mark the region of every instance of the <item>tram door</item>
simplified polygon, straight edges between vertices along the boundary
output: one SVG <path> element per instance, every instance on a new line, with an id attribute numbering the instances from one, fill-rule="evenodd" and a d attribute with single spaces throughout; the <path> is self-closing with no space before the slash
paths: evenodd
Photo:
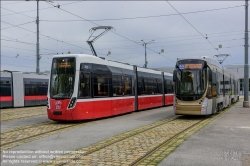
<path id="1" fill-rule="evenodd" d="M 216 107 L 217 103 L 216 105 L 217 95 L 217 76 L 216 72 L 213 72 L 213 71 L 209 69 L 208 87 L 207 93 L 207 97 L 208 97 L 210 101 L 208 107 L 211 108 L 207 110 L 210 111 L 206 113 L 208 114 L 214 114 L 216 111 Z"/>
<path id="2" fill-rule="evenodd" d="M 217 77 L 217 73 L 216 72 L 212 72 L 212 100 L 213 98 L 212 105 L 212 113 L 214 114 L 216 112 L 217 100 L 217 82 L 218 84 Z"/>

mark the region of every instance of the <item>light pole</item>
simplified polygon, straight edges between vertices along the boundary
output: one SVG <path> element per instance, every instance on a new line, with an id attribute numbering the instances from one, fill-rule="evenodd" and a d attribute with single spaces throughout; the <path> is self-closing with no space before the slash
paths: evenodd
<path id="1" fill-rule="evenodd" d="M 248 46 L 249 48 L 248 41 L 248 0 L 246 0 L 245 3 L 245 57 L 244 74 L 244 96 L 243 107 L 249 107 L 249 73 L 248 56 Z"/>
<path id="2" fill-rule="evenodd" d="M 154 42 L 154 40 L 148 41 L 150 42 L 145 42 L 142 40 L 141 40 L 143 43 L 144 48 L 145 46 L 145 62 L 144 67 L 147 68 L 147 62 L 148 64 L 147 59 L 147 55 L 146 48 L 147 44 L 149 44 L 153 42 Z"/>
<path id="3" fill-rule="evenodd" d="M 36 73 L 39 74 L 40 73 L 39 62 L 40 58 L 39 57 L 39 0 L 37 0 L 37 17 L 36 21 L 37 27 L 37 37 L 36 52 Z"/>
<path id="4" fill-rule="evenodd" d="M 39 0 L 37 0 L 37 16 L 36 20 L 37 28 L 37 36 L 36 51 L 36 74 L 39 74 L 40 73 L 39 62 L 40 58 L 41 60 L 41 56 L 38 54 L 40 54 L 39 45 Z M 53 3 L 53 1 L 47 0 L 43 0 L 45 1 Z M 31 0 L 27 0 L 25 1 L 29 1 Z"/>

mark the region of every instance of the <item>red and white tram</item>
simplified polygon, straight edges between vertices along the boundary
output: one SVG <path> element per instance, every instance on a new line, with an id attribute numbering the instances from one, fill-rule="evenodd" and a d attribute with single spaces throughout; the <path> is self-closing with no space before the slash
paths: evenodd
<path id="1" fill-rule="evenodd" d="M 112 116 L 125 113 L 173 104 L 173 89 L 172 74 L 151 69 L 141 68 L 136 66 L 132 66 L 128 64 L 105 60 L 101 58 L 90 55 L 82 54 L 69 54 L 67 55 L 57 55 L 53 56 L 50 80 L 48 91 L 48 102 L 47 107 L 48 118 L 52 120 L 82 120 L 93 119 Z"/>

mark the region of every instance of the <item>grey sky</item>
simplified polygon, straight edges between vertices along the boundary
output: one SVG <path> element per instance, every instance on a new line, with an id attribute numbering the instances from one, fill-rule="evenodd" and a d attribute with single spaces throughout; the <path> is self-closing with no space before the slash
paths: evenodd
<path id="1" fill-rule="evenodd" d="M 155 40 L 155 42 L 147 45 L 150 50 L 147 50 L 148 64 L 149 68 L 174 66 L 177 57 L 182 57 L 207 56 L 212 57 L 218 54 L 231 54 L 224 63 L 226 65 L 244 64 L 244 42 L 245 14 L 244 1 L 187 1 L 183 2 L 179 1 L 172 1 L 168 2 L 162 1 L 150 2 L 138 1 L 134 2 L 130 1 L 126 2 L 94 1 L 85 1 L 81 2 L 67 1 L 54 1 L 53 5 L 61 4 L 60 9 L 56 8 L 44 1 L 39 1 L 40 29 L 40 51 L 42 58 L 40 61 L 40 71 L 50 70 L 51 57 L 53 54 L 62 53 L 67 54 L 67 52 L 92 54 L 86 41 L 90 35 L 89 29 L 98 25 L 107 26 L 111 26 L 115 28 L 115 33 L 110 31 L 95 42 L 94 46 L 99 56 L 112 60 L 121 61 L 140 66 L 144 65 L 144 47 L 138 43 L 142 39 L 146 41 Z M 36 2 L 32 1 L 29 2 L 1 1 L 1 70 L 35 71 L 36 61 L 36 32 L 36 26 L 35 22 L 36 16 Z M 169 5 L 169 3 L 175 8 L 181 13 L 185 13 L 217 9 L 222 9 L 218 10 L 186 14 L 183 14 L 186 20 L 179 15 L 131 19 L 96 21 L 102 19 L 129 18 L 177 14 L 175 10 Z M 213 47 L 218 48 L 219 43 L 223 46 L 217 51 Z M 94 20 L 93 23 L 86 21 L 82 21 L 83 19 Z M 8 24 L 16 25 L 23 24 L 18 27 L 12 27 Z M 162 54 L 158 54 L 162 48 L 166 51 Z M 12 40 L 30 43 L 32 44 L 27 44 L 16 42 Z M 204 38 L 207 35 L 212 45 Z M 111 51 L 111 55 L 107 56 L 108 51 Z M 192 26 L 186 21 L 187 19 L 192 25 Z M 60 22 L 57 20 L 65 20 Z M 19 12 L 30 11 L 23 13 Z"/>

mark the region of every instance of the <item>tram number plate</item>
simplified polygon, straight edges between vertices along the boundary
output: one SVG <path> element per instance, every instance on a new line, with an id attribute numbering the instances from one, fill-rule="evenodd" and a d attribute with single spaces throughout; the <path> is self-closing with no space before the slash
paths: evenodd
<path id="1" fill-rule="evenodd" d="M 62 111 L 53 111 L 53 115 L 62 115 Z"/>

